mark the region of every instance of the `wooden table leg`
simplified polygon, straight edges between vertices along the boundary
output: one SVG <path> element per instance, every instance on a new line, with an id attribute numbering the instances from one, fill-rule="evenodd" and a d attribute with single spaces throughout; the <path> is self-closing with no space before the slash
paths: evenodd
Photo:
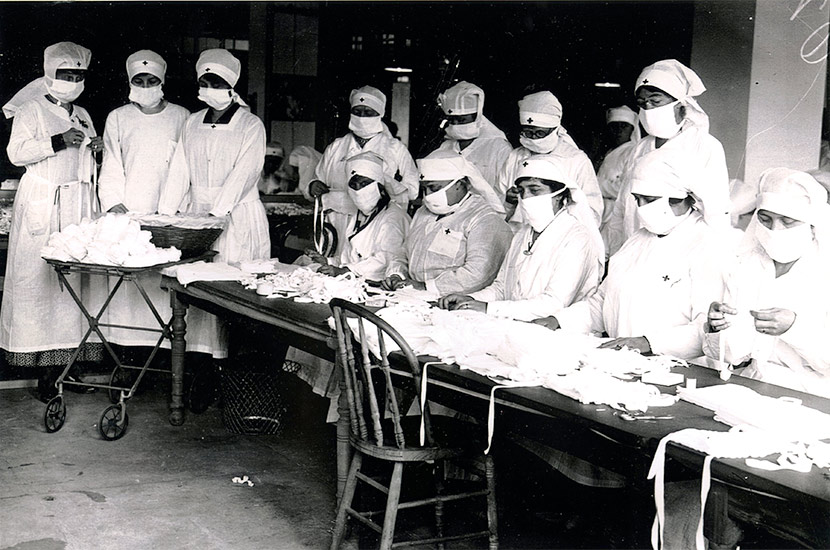
<path id="1" fill-rule="evenodd" d="M 185 348 L 185 337 L 186 327 L 185 316 L 188 305 L 181 301 L 175 291 L 170 289 L 170 300 L 172 311 L 171 365 L 172 383 L 169 422 L 175 426 L 181 426 L 184 422 L 183 387 Z"/>
<path id="2" fill-rule="evenodd" d="M 720 484 L 712 483 L 707 500 L 704 518 L 704 533 L 708 540 L 710 550 L 730 550 L 735 548 L 741 537 L 741 528 L 728 516 L 729 506 L 729 499 L 728 488 Z"/>

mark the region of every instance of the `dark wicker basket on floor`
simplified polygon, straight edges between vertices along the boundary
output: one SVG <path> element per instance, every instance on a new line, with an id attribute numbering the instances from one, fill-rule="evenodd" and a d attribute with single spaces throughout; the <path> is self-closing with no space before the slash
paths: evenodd
<path id="1" fill-rule="evenodd" d="M 157 247 L 163 248 L 174 247 L 182 251 L 182 258 L 191 258 L 210 250 L 211 246 L 223 231 L 221 227 L 197 229 L 168 226 L 156 226 L 142 225 L 140 229 L 149 231 L 152 235 L 151 242 Z"/>
<path id="2" fill-rule="evenodd" d="M 233 433 L 251 435 L 267 434 L 272 435 L 279 435 L 284 428 L 283 419 L 287 409 L 281 381 L 282 371 L 275 368 L 273 372 L 255 372 L 240 366 L 229 368 L 223 368 L 221 372 L 221 385 L 223 405 L 223 422 L 227 430 Z"/>

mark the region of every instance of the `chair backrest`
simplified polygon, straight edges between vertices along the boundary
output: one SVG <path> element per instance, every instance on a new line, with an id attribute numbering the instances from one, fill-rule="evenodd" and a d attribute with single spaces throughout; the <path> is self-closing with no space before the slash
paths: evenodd
<path id="1" fill-rule="evenodd" d="M 412 376 L 414 394 L 420 404 L 421 367 L 416 356 L 402 336 L 388 323 L 364 307 L 335 297 L 330 303 L 334 316 L 338 341 L 337 362 L 343 374 L 350 415 L 350 428 L 353 436 L 378 446 L 385 446 L 384 442 L 394 441 L 396 447 L 402 449 L 407 445 L 401 422 L 402 413 L 393 385 L 390 369 L 388 348 L 391 341 L 399 348 L 401 368 L 406 363 Z M 423 413 L 425 428 L 425 444 L 432 446 L 432 439 L 427 408 Z M 385 434 L 383 419 L 389 412 L 393 434 Z"/>

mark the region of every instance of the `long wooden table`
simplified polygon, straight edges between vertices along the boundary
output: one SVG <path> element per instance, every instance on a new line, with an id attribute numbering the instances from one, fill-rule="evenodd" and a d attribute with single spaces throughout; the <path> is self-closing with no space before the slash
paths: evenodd
<path id="1" fill-rule="evenodd" d="M 583 404 L 544 387 L 500 389 L 496 391 L 496 444 L 501 433 L 510 432 L 539 440 L 645 484 L 646 474 L 658 442 L 667 434 L 689 427 L 725 431 L 729 427 L 713 419 L 711 411 L 683 401 L 664 409 L 653 409 L 660 415 L 672 415 L 672 419 L 652 421 L 626 421 L 610 407 Z M 712 462 L 713 485 L 707 505 L 707 535 L 718 541 L 721 523 L 728 514 L 736 519 L 753 523 L 808 547 L 830 548 L 830 473 L 814 467 L 807 475 L 791 471 L 766 471 L 750 468 L 741 460 L 717 459 Z M 219 314 L 233 312 L 270 325 L 293 346 L 333 361 L 335 341 L 327 322 L 330 312 L 328 306 L 319 304 L 300 304 L 284 299 L 266 299 L 234 282 L 197 282 L 184 287 L 174 279 L 164 277 L 161 285 L 170 291 L 173 316 L 171 423 L 178 425 L 184 421 L 182 394 L 185 336 L 184 315 L 188 304 Z M 429 400 L 451 406 L 481 420 L 481 429 L 485 430 L 492 380 L 451 365 L 433 365 L 428 368 Z M 829 400 L 734 376 L 730 382 L 745 385 L 763 394 L 775 397 L 787 395 L 799 398 L 805 405 L 830 413 Z M 338 425 L 338 496 L 347 471 L 349 457 L 347 409 L 340 404 L 341 421 Z M 668 445 L 667 456 L 699 472 L 704 454 L 677 445 Z M 674 369 L 697 381 L 698 388 L 723 383 L 714 370 L 694 365 Z M 395 370 L 401 380 L 411 375 L 404 370 Z"/>

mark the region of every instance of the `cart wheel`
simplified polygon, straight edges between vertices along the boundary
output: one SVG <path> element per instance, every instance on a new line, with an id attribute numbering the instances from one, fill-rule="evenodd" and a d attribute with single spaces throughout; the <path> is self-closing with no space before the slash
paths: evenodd
<path id="1" fill-rule="evenodd" d="M 57 395 L 48 401 L 44 415 L 44 422 L 47 433 L 54 433 L 61 429 L 64 424 L 66 416 L 66 406 L 62 395 Z"/>
<path id="2" fill-rule="evenodd" d="M 132 377 L 130 372 L 126 369 L 116 366 L 112 373 L 109 384 L 111 386 L 129 389 L 132 385 Z M 110 402 L 116 404 L 120 402 L 121 390 L 111 389 L 108 390 Z"/>
<path id="3" fill-rule="evenodd" d="M 103 438 L 110 441 L 119 439 L 123 436 L 127 429 L 129 417 L 124 406 L 120 404 L 108 406 L 104 411 L 99 422 L 99 430 Z"/>

